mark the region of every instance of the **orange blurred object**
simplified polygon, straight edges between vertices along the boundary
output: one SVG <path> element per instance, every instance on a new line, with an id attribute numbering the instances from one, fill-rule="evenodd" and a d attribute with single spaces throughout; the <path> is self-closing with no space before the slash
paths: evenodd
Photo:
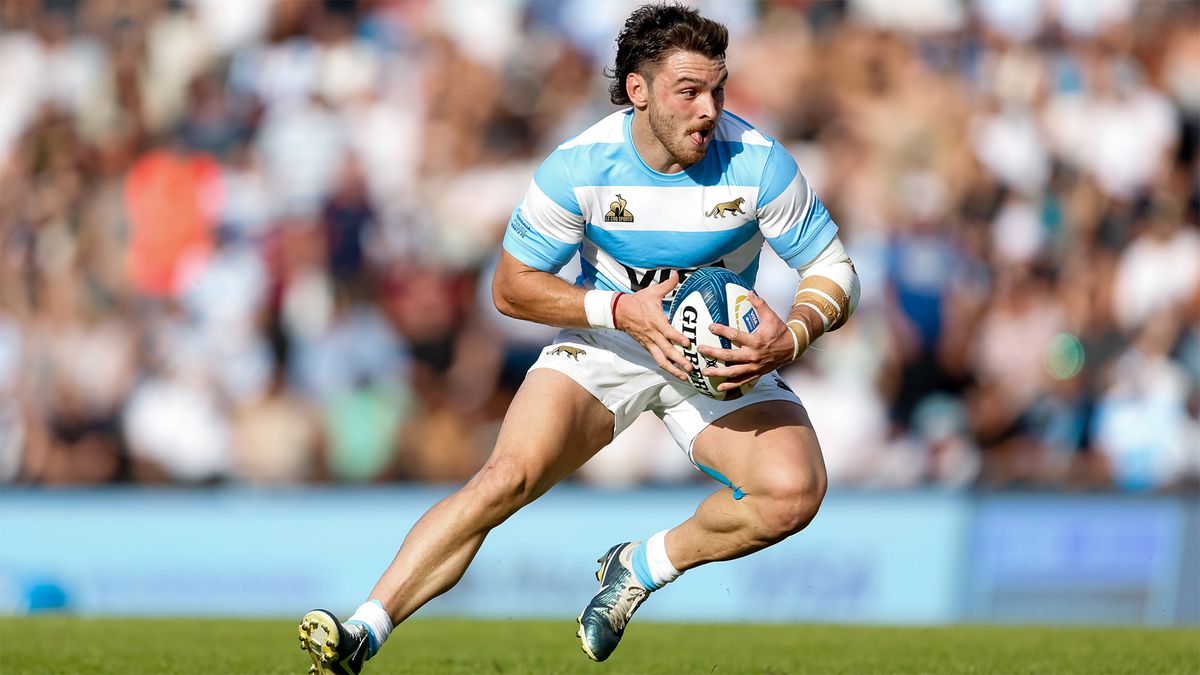
<path id="1" fill-rule="evenodd" d="M 124 201 L 131 229 L 126 254 L 126 269 L 133 284 L 141 293 L 162 297 L 175 295 L 201 270 L 211 254 L 214 243 L 214 225 L 223 195 L 219 163 L 206 153 L 185 154 L 166 150 L 155 150 L 145 154 L 134 163 L 127 175 L 124 190 Z"/>

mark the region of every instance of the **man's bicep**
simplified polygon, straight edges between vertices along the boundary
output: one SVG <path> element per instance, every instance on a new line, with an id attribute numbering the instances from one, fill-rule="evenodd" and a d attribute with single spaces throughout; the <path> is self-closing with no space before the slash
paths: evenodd
<path id="1" fill-rule="evenodd" d="M 571 187 L 565 176 L 554 171 L 555 155 L 551 155 L 538 170 L 521 203 L 513 212 L 503 242 L 504 249 L 526 265 L 542 271 L 557 273 L 577 251 L 584 234 L 584 219 Z"/>
<path id="2" fill-rule="evenodd" d="M 576 287 L 552 273 L 527 265 L 506 251 L 501 251 L 493 280 L 492 291 L 494 304 L 500 312 L 508 316 L 553 326 L 576 327 L 588 325 L 585 313 L 584 289 Z"/>
<path id="3" fill-rule="evenodd" d="M 539 277 L 557 278 L 551 273 L 527 264 L 512 254 L 507 249 L 502 249 L 495 269 L 492 284 L 493 301 L 501 311 L 519 304 L 528 292 L 530 280 L 536 283 Z"/>
<path id="4" fill-rule="evenodd" d="M 503 250 L 527 266 L 546 272 L 556 273 L 568 262 L 578 249 L 582 236 L 582 224 L 578 229 L 578 236 L 571 236 L 571 240 L 561 240 L 547 232 L 544 225 L 540 226 L 524 212 L 522 207 L 518 207 L 512 214 L 502 244 Z"/>
<path id="5" fill-rule="evenodd" d="M 772 155 L 764 172 L 757 215 L 760 231 L 773 250 L 793 268 L 797 268 L 811 261 L 836 237 L 838 229 L 824 205 L 790 155 L 777 145 L 772 148 Z"/>
<path id="6" fill-rule="evenodd" d="M 504 249 L 502 249 L 494 272 L 493 289 L 498 292 L 508 289 L 522 276 L 542 271 L 528 265 Z"/>

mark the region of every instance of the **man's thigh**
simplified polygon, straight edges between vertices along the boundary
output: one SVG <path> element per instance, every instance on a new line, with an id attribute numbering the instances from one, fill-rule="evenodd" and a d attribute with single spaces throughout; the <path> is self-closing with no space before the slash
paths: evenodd
<path id="1" fill-rule="evenodd" d="M 817 438 L 805 408 L 796 401 L 771 400 L 753 404 L 735 411 L 712 422 L 695 439 L 692 451 L 694 462 L 711 475 L 734 488 L 736 496 L 772 493 L 778 491 L 786 492 L 796 485 L 824 485 L 826 476 L 823 459 Z"/>
<path id="2" fill-rule="evenodd" d="M 578 468 L 613 439 L 613 413 L 584 388 L 563 373 L 551 369 L 539 368 L 529 372 L 507 411 L 494 451 L 488 461 L 488 465 L 504 464 L 517 467 L 534 483 L 534 496 L 540 495 Z"/>

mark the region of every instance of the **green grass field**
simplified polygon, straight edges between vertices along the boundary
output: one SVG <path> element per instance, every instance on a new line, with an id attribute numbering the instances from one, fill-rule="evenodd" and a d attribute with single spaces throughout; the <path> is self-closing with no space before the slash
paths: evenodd
<path id="1" fill-rule="evenodd" d="M 940 628 L 853 627 L 814 625 L 693 625 L 634 623 L 619 650 L 604 664 L 591 663 L 575 641 L 575 622 L 417 620 L 405 624 L 366 670 L 366 674 L 521 673 L 657 674 L 788 673 L 1200 673 L 1200 629 L 1159 630 L 975 626 Z M 305 673 L 310 662 L 300 648 L 293 621 L 216 620 L 89 620 L 66 617 L 0 619 L 0 673 L 121 673 Z"/>

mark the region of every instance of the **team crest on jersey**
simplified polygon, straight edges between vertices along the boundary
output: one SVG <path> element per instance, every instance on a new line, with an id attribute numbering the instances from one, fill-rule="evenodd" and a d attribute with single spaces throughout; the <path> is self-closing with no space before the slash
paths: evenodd
<path id="1" fill-rule="evenodd" d="M 632 212 L 628 211 L 626 207 L 628 201 L 617 193 L 615 201 L 611 202 L 609 210 L 604 217 L 604 222 L 634 222 L 634 216 Z"/>
<path id="2" fill-rule="evenodd" d="M 746 212 L 741 208 L 746 200 L 742 196 L 730 201 L 719 203 L 713 207 L 710 211 L 705 212 L 705 217 L 719 217 L 724 218 L 727 213 L 734 215 L 743 214 Z"/>

